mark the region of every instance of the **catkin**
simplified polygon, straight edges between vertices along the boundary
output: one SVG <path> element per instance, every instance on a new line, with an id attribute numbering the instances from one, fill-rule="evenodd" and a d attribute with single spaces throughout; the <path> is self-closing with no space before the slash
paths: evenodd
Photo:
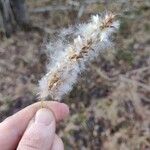
<path id="1" fill-rule="evenodd" d="M 107 13 L 106 15 L 102 17 L 99 15 L 93 15 L 89 22 L 86 24 L 82 24 L 78 25 L 76 30 L 72 30 L 66 31 L 76 36 L 72 42 L 65 44 L 59 40 L 53 45 L 55 46 L 51 46 L 51 49 L 58 47 L 59 51 L 53 56 L 54 60 L 52 64 L 48 64 L 47 74 L 39 81 L 39 91 L 40 99 L 45 99 L 49 94 L 53 100 L 61 100 L 63 95 L 69 92 L 72 88 L 73 84 L 77 81 L 78 75 L 79 75 L 81 71 L 85 70 L 86 63 L 88 63 L 98 56 L 98 55 L 106 49 L 112 47 L 112 43 L 111 38 L 112 33 L 116 32 L 119 27 L 119 22 L 115 20 L 115 15 L 111 14 L 112 13 Z"/>

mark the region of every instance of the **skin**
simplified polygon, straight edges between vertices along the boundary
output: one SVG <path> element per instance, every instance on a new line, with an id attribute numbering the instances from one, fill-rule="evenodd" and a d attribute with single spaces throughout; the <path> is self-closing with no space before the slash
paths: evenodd
<path id="1" fill-rule="evenodd" d="M 41 109 L 41 103 L 39 102 L 34 104 L 27 107 L 10 117 L 9 117 L 1 123 L 0 124 L 0 147 L 4 150 L 42 150 L 64 150 L 64 146 L 62 141 L 55 132 L 57 122 L 58 122 L 66 118 L 69 114 L 69 109 L 67 105 L 62 103 L 51 101 L 50 102 L 46 101 L 45 103 L 44 101 L 45 107 Z"/>

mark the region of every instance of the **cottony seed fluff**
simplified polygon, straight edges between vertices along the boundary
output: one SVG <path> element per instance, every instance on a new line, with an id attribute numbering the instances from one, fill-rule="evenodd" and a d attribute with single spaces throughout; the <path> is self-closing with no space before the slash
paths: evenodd
<path id="1" fill-rule="evenodd" d="M 70 27 L 69 29 L 63 30 L 60 34 L 60 38 L 56 42 L 50 43 L 47 45 L 49 51 L 53 51 L 53 55 L 51 57 L 52 61 L 48 64 L 47 69 L 47 73 L 39 82 L 39 89 L 40 99 L 44 99 L 49 95 L 55 100 L 61 100 L 63 95 L 69 92 L 72 88 L 73 84 L 75 84 L 79 75 L 81 71 L 85 70 L 85 65 L 91 61 L 95 58 L 102 52 L 107 49 L 112 47 L 113 45 L 112 41 L 111 40 L 111 35 L 115 32 L 116 32 L 119 27 L 119 21 L 115 21 L 115 15 L 109 13 L 102 17 L 99 15 L 93 15 L 88 23 L 84 24 L 80 24 L 74 28 Z M 71 42 L 66 40 L 65 42 L 64 37 L 70 35 L 74 37 L 75 37 Z"/>

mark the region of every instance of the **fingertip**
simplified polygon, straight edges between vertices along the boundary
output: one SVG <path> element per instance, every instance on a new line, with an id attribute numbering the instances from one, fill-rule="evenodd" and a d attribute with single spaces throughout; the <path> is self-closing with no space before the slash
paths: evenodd
<path id="1" fill-rule="evenodd" d="M 61 107 L 60 105 L 61 109 L 60 108 L 61 111 L 60 112 L 63 116 L 62 115 L 62 119 L 68 117 L 69 115 L 70 110 L 69 109 L 68 105 L 67 105 L 64 103 L 60 103 Z"/>
<path id="2" fill-rule="evenodd" d="M 64 119 L 68 117 L 69 115 L 69 109 L 68 105 L 67 105 L 64 103 L 57 102 L 55 101 L 51 101 L 50 105 L 49 106 L 49 107 L 53 112 L 57 121 L 63 120 Z"/>
<path id="3" fill-rule="evenodd" d="M 56 127 L 55 120 L 53 113 L 50 110 L 43 108 L 37 111 L 33 120 L 28 126 L 22 137 L 22 138 L 19 143 L 18 148 L 17 150 L 21 150 L 28 149 L 28 150 L 35 149 L 39 150 L 44 149 L 50 149 L 51 145 L 52 146 L 55 135 L 55 131 Z"/>

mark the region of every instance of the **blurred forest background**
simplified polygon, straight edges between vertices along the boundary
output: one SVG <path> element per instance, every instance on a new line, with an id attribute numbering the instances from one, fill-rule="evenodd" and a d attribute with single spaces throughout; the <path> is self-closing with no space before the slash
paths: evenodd
<path id="1" fill-rule="evenodd" d="M 71 113 L 70 118 L 65 123 L 61 123 L 58 127 L 58 134 L 62 137 L 65 144 L 65 150 L 150 150 L 150 1 L 148 0 L 26 0 L 23 5 L 8 5 L 5 9 L 9 16 L 4 16 L 10 18 L 4 22 L 3 12 L 0 14 L 0 92 L 0 121 L 28 105 L 34 102 L 38 101 L 37 96 L 38 80 L 45 74 L 46 66 L 48 59 L 46 55 L 46 45 L 51 38 L 60 30 L 65 27 L 76 24 L 80 22 L 86 22 L 92 14 L 99 13 L 103 13 L 107 11 L 111 11 L 116 14 L 121 23 L 120 30 L 116 37 L 114 49 L 109 50 L 105 54 L 88 66 L 87 71 L 82 74 L 77 85 L 75 85 L 73 90 L 69 95 L 65 96 L 63 102 L 67 103 L 70 107 Z M 0 11 L 2 12 L 2 4 L 5 0 L 0 0 Z M 13 6 L 18 6 L 12 11 Z M 24 0 L 19 1 L 24 3 Z M 11 0 L 15 2 L 16 0 Z"/>

